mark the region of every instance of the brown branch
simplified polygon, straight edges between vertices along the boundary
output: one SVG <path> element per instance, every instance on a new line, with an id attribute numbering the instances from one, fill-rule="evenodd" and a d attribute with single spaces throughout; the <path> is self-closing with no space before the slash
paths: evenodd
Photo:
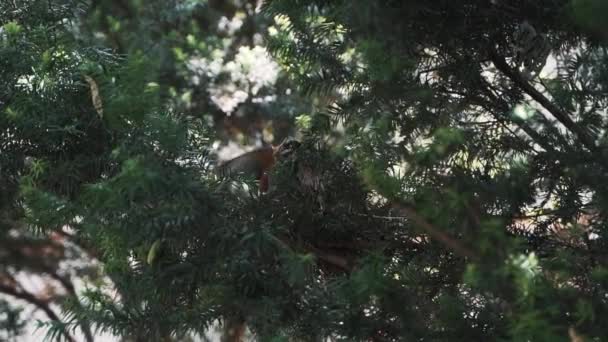
<path id="1" fill-rule="evenodd" d="M 90 257 L 96 259 L 101 260 L 102 253 L 98 250 L 90 243 L 89 243 L 84 239 L 78 236 L 65 231 L 61 229 L 53 231 L 53 232 L 74 244 Z"/>
<path id="2" fill-rule="evenodd" d="M 445 232 L 436 227 L 429 222 L 412 207 L 406 204 L 398 203 L 394 203 L 393 207 L 410 220 L 418 227 L 424 230 L 432 238 L 439 242 L 459 256 L 474 259 L 480 259 L 473 251 L 466 247 L 459 241 Z"/>
<path id="3" fill-rule="evenodd" d="M 490 53 L 490 57 L 496 68 L 509 78 L 513 82 L 518 86 L 533 99 L 540 104 L 547 110 L 561 123 L 569 130 L 577 136 L 586 148 L 593 152 L 597 150 L 597 147 L 586 131 L 577 125 L 568 114 L 553 103 L 529 83 L 518 71 L 511 68 L 507 63 L 505 59 L 492 50 Z"/>
<path id="4" fill-rule="evenodd" d="M 341 241 L 319 242 L 315 243 L 315 245 L 321 248 L 330 248 L 352 250 L 358 250 L 356 251 L 365 250 L 370 250 L 383 247 L 387 245 L 387 243 L 382 243 L 371 241 L 363 240 L 365 241 L 355 240 L 353 241 Z M 391 220 L 400 219 L 397 217 L 392 217 L 384 216 L 372 215 L 372 217 L 377 218 Z M 365 216 L 364 214 L 360 216 Z"/>
<path id="5" fill-rule="evenodd" d="M 221 338 L 221 342 L 242 342 L 247 328 L 246 321 L 242 318 L 237 318 L 233 320 L 228 319 L 224 323 L 224 330 L 223 335 Z"/>
<path id="6" fill-rule="evenodd" d="M 315 255 L 315 257 L 341 269 L 346 272 L 350 272 L 353 268 L 349 264 L 347 259 L 341 256 L 325 252 L 311 246 L 306 248 Z"/>
<path id="7" fill-rule="evenodd" d="M 2 284 L 0 284 L 0 292 L 4 293 L 11 296 L 25 301 L 33 305 L 45 313 L 47 317 L 53 321 L 62 322 L 58 315 L 50 308 L 47 302 L 37 297 L 31 293 L 22 289 L 18 290 L 15 288 Z M 65 328 L 62 329 L 62 333 L 68 341 L 72 342 L 76 341 L 68 332 Z"/>
<path id="8" fill-rule="evenodd" d="M 26 252 L 23 247 L 32 248 L 32 241 L 24 240 L 24 238 L 10 239 L 7 241 L 2 241 L 5 248 L 9 250 L 16 260 L 24 261 L 35 271 L 45 273 L 53 279 L 61 284 L 68 294 L 72 296 L 80 307 L 75 287 L 70 279 L 60 276 L 53 267 L 44 262 L 50 257 L 42 252 L 44 246 L 40 247 L 34 252 Z M 90 328 L 90 323 L 87 321 L 81 321 L 80 326 L 87 342 L 93 342 L 94 338 Z M 44 242 L 48 244 L 46 247 L 53 247 L 63 252 L 64 244 L 57 242 L 52 238 Z M 67 239 L 74 237 L 72 235 L 62 230 L 59 230 L 54 232 Z M 15 287 L 12 293 L 20 293 L 25 291 L 21 288 L 18 291 Z M 3 289 L 10 289 L 10 286 L 5 283 Z M 11 224 L 16 226 L 17 222 L 12 220 Z M 47 315 L 52 319 L 47 311 Z M 35 255 L 27 255 L 33 253 Z"/>
<path id="9" fill-rule="evenodd" d="M 501 123 L 506 119 L 514 124 L 521 129 L 535 142 L 549 152 L 556 152 L 552 145 L 540 136 L 541 135 L 529 126 L 521 119 L 517 119 L 513 117 L 508 117 L 505 115 L 499 115 L 493 111 L 491 107 L 479 96 L 473 96 L 472 98 L 477 104 L 486 109 Z M 480 80 L 482 86 L 481 88 L 483 92 L 489 99 L 491 103 L 498 104 L 501 111 L 505 113 L 509 110 L 509 104 L 496 93 L 492 84 L 483 79 Z M 509 130 L 507 125 L 503 123 L 505 128 Z"/>
<path id="10" fill-rule="evenodd" d="M 469 218 L 475 226 L 476 229 L 480 229 L 481 225 L 481 221 L 480 208 L 479 203 L 475 200 L 473 200 L 472 203 L 465 203 L 465 208 L 469 217 Z"/>
<path id="11" fill-rule="evenodd" d="M 82 306 L 78 298 L 76 290 L 72 282 L 67 278 L 65 278 L 54 272 L 48 271 L 47 272 L 52 278 L 59 282 L 65 289 L 74 299 L 76 303 L 79 307 L 83 307 Z M 90 326 L 90 322 L 87 320 L 81 320 L 79 325 L 84 335 L 87 342 L 93 342 L 94 338 Z"/>
<path id="12" fill-rule="evenodd" d="M 307 246 L 303 248 L 308 252 L 312 253 L 316 258 L 324 261 L 345 271 L 349 273 L 352 269 L 351 265 L 348 263 L 347 259 L 341 256 L 325 252 L 318 249 L 312 246 Z M 289 243 L 283 238 L 273 236 L 276 243 L 282 248 L 291 251 L 292 249 Z"/>

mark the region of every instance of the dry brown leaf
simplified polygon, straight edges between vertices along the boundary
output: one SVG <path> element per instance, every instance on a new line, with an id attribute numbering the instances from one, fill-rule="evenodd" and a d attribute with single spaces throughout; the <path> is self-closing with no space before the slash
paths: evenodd
<path id="1" fill-rule="evenodd" d="M 569 327 L 568 332 L 570 339 L 571 342 L 584 342 L 584 338 L 580 335 L 577 332 L 574 328 L 575 327 Z"/>
<path id="2" fill-rule="evenodd" d="M 100 118 L 103 118 L 103 106 L 100 94 L 99 88 L 97 84 L 93 78 L 87 75 L 83 75 L 88 84 L 91 92 L 92 101 L 95 109 L 97 112 Z"/>

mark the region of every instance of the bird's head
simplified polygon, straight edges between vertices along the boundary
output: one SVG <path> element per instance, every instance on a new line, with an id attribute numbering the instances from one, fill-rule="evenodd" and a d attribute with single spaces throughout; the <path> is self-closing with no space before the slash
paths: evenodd
<path id="1" fill-rule="evenodd" d="M 274 149 L 274 155 L 279 158 L 283 158 L 287 157 L 293 153 L 296 149 L 300 147 L 301 143 L 298 141 L 294 139 L 286 139 L 279 145 L 275 148 Z"/>

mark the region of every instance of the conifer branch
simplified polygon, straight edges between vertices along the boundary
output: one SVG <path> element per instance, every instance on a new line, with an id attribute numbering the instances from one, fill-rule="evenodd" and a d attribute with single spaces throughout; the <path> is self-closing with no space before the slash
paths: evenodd
<path id="1" fill-rule="evenodd" d="M 523 77 L 519 72 L 511 68 L 507 63 L 505 59 L 492 50 L 490 53 L 490 58 L 496 68 L 500 71 L 512 81 L 521 89 L 533 99 L 540 104 L 569 130 L 577 136 L 586 148 L 593 152 L 597 150 L 594 142 L 585 130 L 577 125 L 570 117 L 568 113 L 564 111 L 554 104 L 527 81 Z"/>
<path id="2" fill-rule="evenodd" d="M 3 284 L 0 284 L 0 292 L 13 297 L 19 299 L 23 300 L 33 305 L 45 313 L 46 316 L 51 320 L 56 322 L 63 323 L 59 317 L 50 307 L 47 302 L 37 297 L 33 294 L 23 289 L 18 290 L 14 287 Z M 63 327 L 62 333 L 67 340 L 71 342 L 76 342 L 73 336 Z"/>
<path id="3" fill-rule="evenodd" d="M 412 206 L 401 203 L 396 203 L 392 206 L 399 211 L 403 215 L 414 223 L 418 227 L 422 229 L 431 236 L 431 237 L 439 242 L 459 256 L 472 259 L 480 259 L 472 250 L 465 246 L 459 241 L 447 233 L 436 227 L 416 211 Z"/>

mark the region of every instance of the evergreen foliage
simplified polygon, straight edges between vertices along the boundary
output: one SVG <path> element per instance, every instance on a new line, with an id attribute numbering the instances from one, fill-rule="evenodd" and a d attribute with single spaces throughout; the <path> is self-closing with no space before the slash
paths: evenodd
<path id="1" fill-rule="evenodd" d="M 598 33 L 607 26 L 599 14 L 588 10 L 600 6 L 601 1 L 434 2 L 412 1 L 401 2 L 343 1 L 268 1 L 265 12 L 282 18 L 283 30 L 270 45 L 287 66 L 300 65 L 292 75 L 309 92 L 340 92 L 347 97 L 328 112 L 345 124 L 343 142 L 367 185 L 409 219 L 397 231 L 412 229 L 407 235 L 411 241 L 424 232 L 429 238 L 418 249 L 427 259 L 400 260 L 385 248 L 381 269 L 394 271 L 393 288 L 388 280 L 380 292 L 367 297 L 368 310 L 373 309 L 366 322 L 381 321 L 367 332 L 360 324 L 339 334 L 349 339 L 366 339 L 376 334 L 387 340 L 575 340 L 580 334 L 592 339 L 607 335 L 594 317 L 607 309 L 602 285 L 605 214 L 602 197 L 605 190 L 604 136 L 605 130 L 606 79 L 602 75 L 606 64 L 605 37 Z M 412 302 L 415 313 L 392 312 L 386 303 L 378 304 L 378 298 L 391 297 L 396 290 L 407 293 L 401 303 Z M 534 44 L 547 47 L 556 59 L 556 76 L 543 75 L 534 64 L 544 65 L 547 55 L 533 50 Z M 521 41 L 523 26 L 534 42 Z M 402 277 L 399 270 L 411 271 Z"/>
<path id="2" fill-rule="evenodd" d="M 608 333 L 600 318 L 608 311 L 606 165 L 607 39 L 602 0 L 504 1 L 381 1 L 271 0 L 261 5 L 262 17 L 256 14 L 257 1 L 140 1 L 20 0 L 0 3 L 0 293 L 34 304 L 47 315 L 48 339 L 73 340 L 77 330 L 90 342 L 102 331 L 129 341 L 179 341 L 202 336 L 220 322 L 225 326 L 224 341 L 236 341 L 245 325 L 258 341 L 442 341 L 465 340 L 561 341 L 602 340 Z M 227 140 L 235 130 L 250 140 L 261 133 L 259 118 L 291 124 L 296 119 L 303 144 L 273 168 L 269 193 L 258 193 L 256 182 L 246 177 L 220 178 L 213 171 L 212 145 L 215 139 Z M 255 50 L 255 34 L 271 26 L 266 43 L 284 70 L 273 85 L 266 79 L 241 85 L 247 66 L 231 73 L 197 73 L 190 68 L 195 59 L 203 65 L 219 53 L 227 61 Z M 22 271 L 50 275 L 67 293 L 44 300 L 19 286 L 16 275 Z M 17 337 L 23 326 L 18 307 L 0 300 L 0 329 L 8 339 Z M 247 97 L 228 114 L 215 99 L 225 84 L 248 87 Z M 78 265 L 76 274 L 64 274 L 59 265 L 73 254 L 90 254 L 102 263 L 101 271 Z M 238 34 L 214 31 L 223 16 L 234 17 L 243 14 L 245 19 Z M 78 294 L 69 278 L 85 274 L 88 289 Z M 277 139 L 293 132 L 294 127 L 275 126 Z M 556 64 L 552 75 L 541 71 L 547 57 Z M 300 94 L 284 95 L 291 84 L 298 84 Z"/>

